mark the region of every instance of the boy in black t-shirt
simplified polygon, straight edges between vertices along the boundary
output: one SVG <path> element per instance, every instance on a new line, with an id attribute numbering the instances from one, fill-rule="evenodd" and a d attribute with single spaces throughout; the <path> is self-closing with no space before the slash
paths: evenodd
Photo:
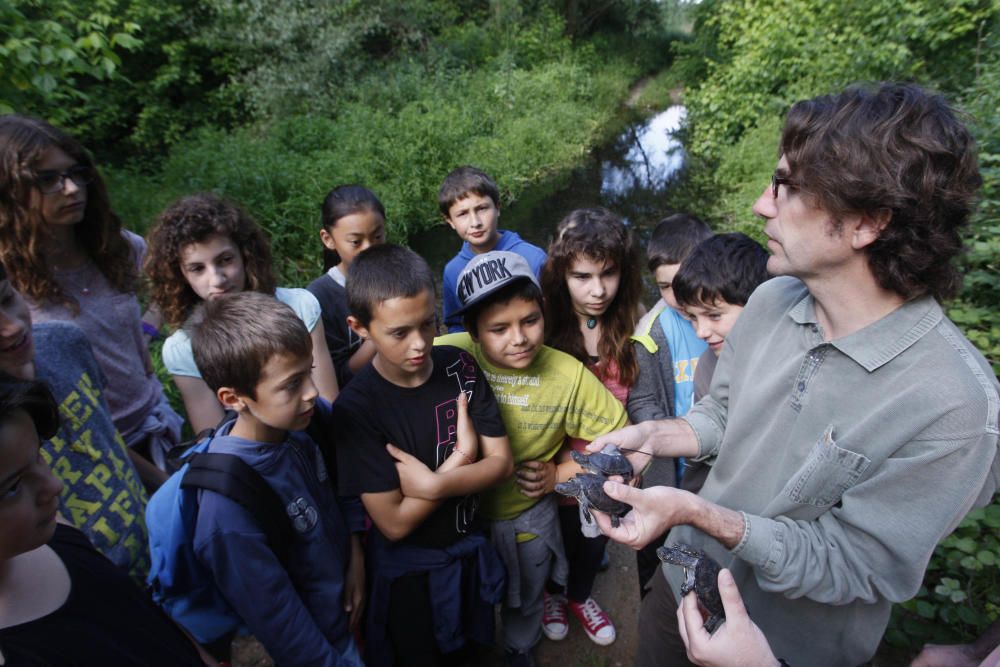
<path id="1" fill-rule="evenodd" d="M 372 577 L 366 663 L 371 666 L 398 664 L 441 665 L 461 660 L 469 640 L 488 645 L 493 639 L 493 605 L 500 600 L 505 576 L 498 556 L 476 523 L 477 492 L 501 482 L 512 474 L 512 456 L 493 392 L 472 357 L 455 347 L 431 347 L 436 328 L 434 289 L 429 267 L 418 255 L 397 245 L 378 245 L 363 252 L 355 259 L 347 287 L 350 327 L 376 347 L 376 356 L 343 390 L 334 408 L 334 429 L 338 440 L 337 463 L 341 493 L 358 494 L 375 525 L 370 548 Z"/>

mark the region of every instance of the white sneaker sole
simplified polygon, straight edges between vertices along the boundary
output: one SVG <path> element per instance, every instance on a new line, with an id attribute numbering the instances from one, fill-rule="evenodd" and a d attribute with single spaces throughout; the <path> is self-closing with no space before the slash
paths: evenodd
<path id="1" fill-rule="evenodd" d="M 555 641 L 561 641 L 567 637 L 569 630 L 568 625 L 563 625 L 561 631 L 550 629 L 548 626 L 542 625 L 543 634 L 550 640 Z"/>
<path id="2" fill-rule="evenodd" d="M 594 643 L 598 645 L 605 646 L 612 644 L 616 639 L 616 633 L 611 636 L 607 638 L 602 638 L 598 636 L 591 634 L 584 629 L 585 633 Z"/>

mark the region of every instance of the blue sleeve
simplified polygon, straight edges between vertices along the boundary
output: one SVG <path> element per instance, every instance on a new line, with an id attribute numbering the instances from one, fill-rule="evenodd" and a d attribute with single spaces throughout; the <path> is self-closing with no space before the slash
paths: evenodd
<path id="1" fill-rule="evenodd" d="M 533 251 L 527 259 L 536 277 L 541 281 L 541 272 L 547 260 L 547 256 L 546 252 L 534 245 L 528 244 Z"/>
<path id="2" fill-rule="evenodd" d="M 293 665 L 307 667 L 336 667 L 341 664 L 341 655 L 323 634 L 299 596 L 290 577 L 266 542 L 266 537 L 246 511 L 235 502 L 211 491 L 201 491 L 198 521 L 196 526 L 195 551 L 198 558 L 211 572 L 222 594 L 278 665 Z"/>
<path id="3" fill-rule="evenodd" d="M 443 315 L 444 321 L 449 333 L 463 332 L 464 330 L 460 316 L 454 315 L 455 311 L 459 310 L 460 306 L 456 293 L 457 271 L 451 270 L 452 264 L 450 261 L 444 271 L 442 292 L 443 308 Z"/>

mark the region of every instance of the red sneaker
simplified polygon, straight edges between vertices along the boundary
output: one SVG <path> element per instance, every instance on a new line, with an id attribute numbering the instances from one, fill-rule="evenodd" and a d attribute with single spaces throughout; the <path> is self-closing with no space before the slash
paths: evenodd
<path id="1" fill-rule="evenodd" d="M 616 638 L 616 630 L 608 616 L 591 596 L 583 604 L 568 600 L 567 607 L 580 622 L 583 626 L 589 638 L 598 645 L 608 645 L 614 642 Z"/>
<path id="2" fill-rule="evenodd" d="M 568 620 L 566 609 L 567 602 L 564 595 L 544 593 L 544 607 L 542 621 L 543 634 L 551 640 L 556 641 L 564 639 L 568 633 Z"/>

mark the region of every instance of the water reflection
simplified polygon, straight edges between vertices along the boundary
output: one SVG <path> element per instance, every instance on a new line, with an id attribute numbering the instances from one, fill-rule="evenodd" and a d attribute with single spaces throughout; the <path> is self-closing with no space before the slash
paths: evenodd
<path id="1" fill-rule="evenodd" d="M 601 165 L 602 178 L 601 193 L 616 196 L 626 195 L 637 188 L 658 190 L 664 188 L 684 164 L 683 146 L 674 136 L 686 117 L 686 108 L 676 104 L 640 125 L 632 125 L 616 140 L 628 146 L 623 162 L 604 160 Z"/>

